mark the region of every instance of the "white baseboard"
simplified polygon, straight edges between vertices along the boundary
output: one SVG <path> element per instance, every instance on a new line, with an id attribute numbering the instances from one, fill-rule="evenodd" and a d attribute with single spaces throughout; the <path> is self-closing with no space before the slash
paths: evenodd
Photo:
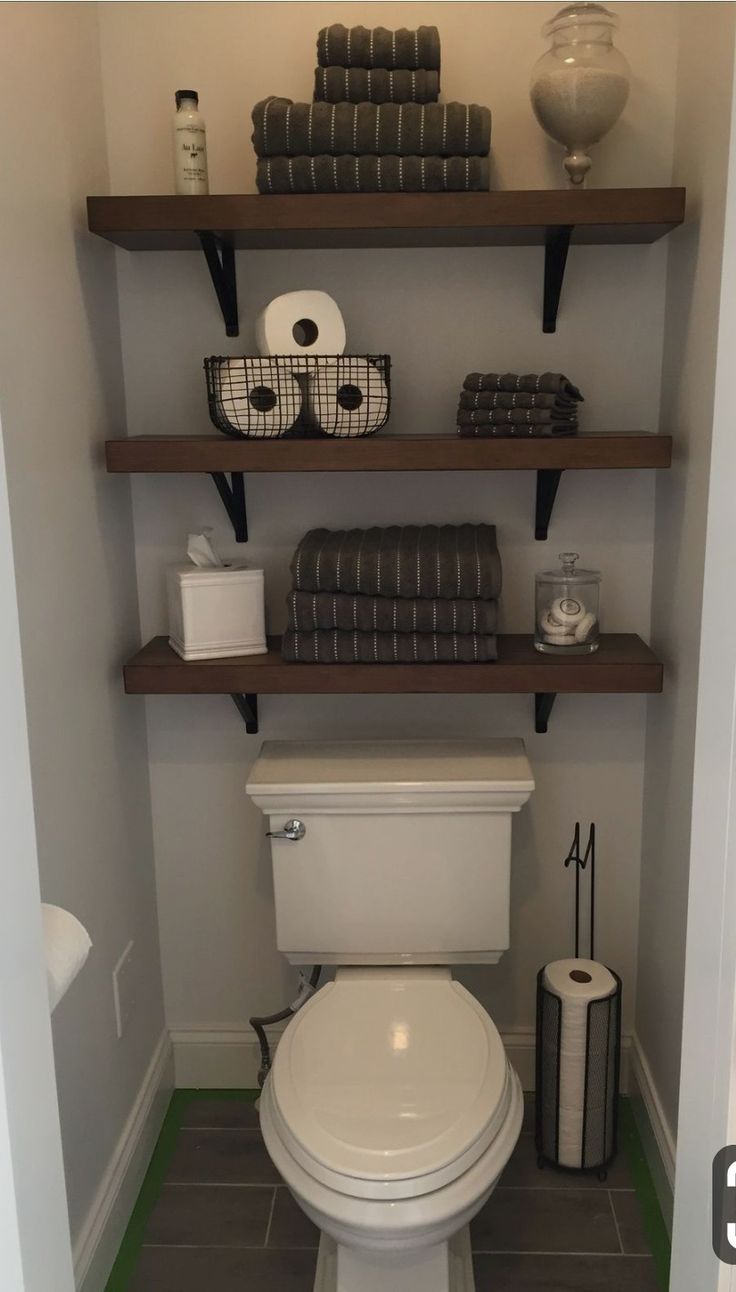
<path id="1" fill-rule="evenodd" d="M 84 1223 L 73 1247 L 75 1282 L 78 1292 L 103 1292 L 119 1249 L 165 1116 L 174 1082 L 170 1036 L 166 1030 L 160 1037 L 145 1076 Z"/>
<path id="2" fill-rule="evenodd" d="M 253 1032 L 248 1026 L 220 1029 L 192 1025 L 173 1029 L 171 1033 L 174 1055 L 176 1088 L 256 1088 L 261 1051 Z M 509 1058 L 517 1072 L 524 1090 L 533 1090 L 535 1085 L 535 1032 L 533 1028 L 518 1028 L 500 1033 Z M 621 1087 L 623 1093 L 628 1092 L 630 1038 L 624 1037 L 622 1046 Z M 282 1027 L 267 1030 L 273 1050 L 282 1034 Z"/>
<path id="3" fill-rule="evenodd" d="M 670 1234 L 672 1229 L 673 1202 L 676 1162 L 676 1140 L 664 1111 L 649 1064 L 638 1037 L 634 1033 L 631 1049 L 631 1090 L 632 1106 L 664 1220 Z"/>

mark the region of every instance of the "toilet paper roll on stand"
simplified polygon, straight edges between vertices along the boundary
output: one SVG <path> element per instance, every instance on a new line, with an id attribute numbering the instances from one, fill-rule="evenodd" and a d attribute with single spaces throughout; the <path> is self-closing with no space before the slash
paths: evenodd
<path id="1" fill-rule="evenodd" d="M 346 332 L 344 320 L 338 305 L 328 293 L 317 290 L 303 290 L 283 294 L 272 299 L 256 318 L 255 329 L 257 349 L 262 356 L 278 355 L 299 356 L 337 356 L 344 352 L 346 344 Z"/>
<path id="2" fill-rule="evenodd" d="M 621 983 L 608 968 L 597 962 L 579 957 L 549 963 L 542 972 L 542 985 L 545 991 L 559 1001 L 559 1036 L 548 1036 L 543 1062 L 558 1070 L 556 1145 L 555 1162 L 567 1168 L 602 1167 L 608 1155 L 603 1134 L 597 1161 L 586 1163 L 586 1141 L 591 1133 L 602 1132 L 610 1116 L 608 1105 L 614 1084 L 611 1069 L 618 1059 L 611 1047 L 616 1047 L 616 1026 Z M 602 1025 L 591 1027 L 591 1006 L 602 1005 Z"/>

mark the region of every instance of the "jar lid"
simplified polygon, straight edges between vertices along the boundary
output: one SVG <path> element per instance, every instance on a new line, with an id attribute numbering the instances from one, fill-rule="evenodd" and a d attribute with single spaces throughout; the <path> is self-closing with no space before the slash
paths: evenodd
<path id="1" fill-rule="evenodd" d="M 600 571 L 590 569 L 576 568 L 575 562 L 579 559 L 579 554 L 572 552 L 559 553 L 561 567 L 555 570 L 539 571 L 536 575 L 536 581 L 541 582 L 558 583 L 569 580 L 592 583 L 599 583 L 602 577 Z"/>
<path id="2" fill-rule="evenodd" d="M 543 26 L 542 31 L 543 36 L 547 37 L 565 29 L 583 25 L 603 27 L 614 30 L 619 26 L 618 17 L 602 5 L 597 3 L 582 2 L 567 5 Z"/>

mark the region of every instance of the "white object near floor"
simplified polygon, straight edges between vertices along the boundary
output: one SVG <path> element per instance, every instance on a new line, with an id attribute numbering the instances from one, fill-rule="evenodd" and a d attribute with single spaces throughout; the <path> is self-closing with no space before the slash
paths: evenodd
<path id="1" fill-rule="evenodd" d="M 86 929 L 74 915 L 59 906 L 42 903 L 42 915 L 50 1009 L 52 1013 L 85 964 L 92 946 L 92 942 Z"/>

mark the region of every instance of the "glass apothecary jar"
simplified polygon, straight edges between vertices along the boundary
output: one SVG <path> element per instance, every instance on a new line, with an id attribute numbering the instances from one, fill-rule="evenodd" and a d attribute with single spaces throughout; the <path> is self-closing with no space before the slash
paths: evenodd
<path id="1" fill-rule="evenodd" d="M 533 110 L 541 127 L 549 136 L 568 149 L 563 163 L 573 186 L 583 184 L 591 163 L 588 148 L 602 139 L 618 120 L 627 102 L 630 80 L 628 62 L 612 42 L 618 23 L 616 16 L 599 3 L 572 3 L 561 10 L 542 28 L 542 34 L 551 40 L 551 49 L 538 60 L 532 72 L 530 92 Z"/>
<path id="2" fill-rule="evenodd" d="M 535 579 L 535 648 L 540 652 L 556 654 L 586 654 L 598 650 L 600 590 L 601 578 L 600 572 L 588 569 L 577 569 L 578 553 L 560 553 L 560 569 L 537 572 Z"/>

